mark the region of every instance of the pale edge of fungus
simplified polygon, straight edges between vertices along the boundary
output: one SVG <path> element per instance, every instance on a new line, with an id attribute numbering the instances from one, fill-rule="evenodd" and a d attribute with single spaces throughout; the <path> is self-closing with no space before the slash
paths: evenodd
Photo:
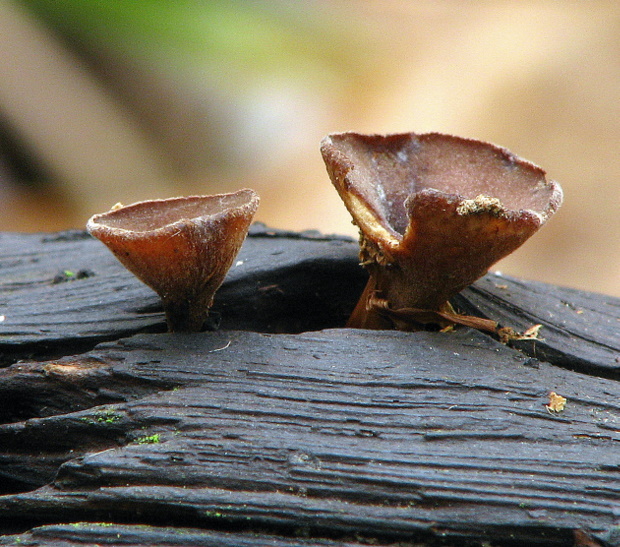
<path id="1" fill-rule="evenodd" d="M 499 199 L 481 194 L 472 199 L 463 199 L 455 211 L 461 216 L 473 214 L 488 213 L 499 216 L 505 213 L 504 207 Z"/>

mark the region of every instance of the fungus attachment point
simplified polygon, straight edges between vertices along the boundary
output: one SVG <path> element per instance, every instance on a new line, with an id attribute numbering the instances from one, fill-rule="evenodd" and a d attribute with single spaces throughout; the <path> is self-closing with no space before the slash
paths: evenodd
<path id="1" fill-rule="evenodd" d="M 326 136 L 321 143 L 321 151 L 331 180 L 360 230 L 360 260 L 371 275 L 366 288 L 348 323 L 349 327 L 360 328 L 417 330 L 425 323 L 461 323 L 477 326 L 476 318 L 466 318 L 455 313 L 447 300 L 487 272 L 493 264 L 519 247 L 549 219 L 561 204 L 563 196 L 559 184 L 546 179 L 544 171 L 533 164 L 489 143 L 436 133 L 425 134 L 363 135 L 355 133 L 342 133 Z M 489 325 L 480 323 L 479 328 L 490 330 Z"/>
<path id="2" fill-rule="evenodd" d="M 259 197 L 253 190 L 245 189 L 230 194 L 184 197 L 139 202 L 128 206 L 116 206 L 106 213 L 95 215 L 86 223 L 88 231 L 103 242 L 128 270 L 159 294 L 162 300 L 169 330 L 197 332 L 202 329 L 215 293 L 223 281 L 244 240 L 259 203 Z"/>

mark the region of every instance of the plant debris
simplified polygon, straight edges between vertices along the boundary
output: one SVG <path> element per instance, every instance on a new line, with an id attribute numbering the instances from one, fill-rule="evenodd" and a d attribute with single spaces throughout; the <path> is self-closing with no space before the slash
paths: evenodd
<path id="1" fill-rule="evenodd" d="M 512 341 L 527 340 L 542 340 L 539 336 L 540 329 L 544 326 L 541 324 L 537 324 L 527 329 L 523 333 L 519 333 L 510 327 L 503 327 L 498 329 L 497 332 L 501 343 L 506 344 Z"/>
<path id="2" fill-rule="evenodd" d="M 549 402 L 546 406 L 548 412 L 553 413 L 559 413 L 563 411 L 567 402 L 567 399 L 553 391 L 549 392 Z"/>

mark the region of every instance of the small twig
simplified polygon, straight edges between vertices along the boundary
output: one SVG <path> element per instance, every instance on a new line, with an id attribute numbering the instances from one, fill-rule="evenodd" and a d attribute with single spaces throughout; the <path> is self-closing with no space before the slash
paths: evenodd
<path id="1" fill-rule="evenodd" d="M 226 345 L 220 348 L 214 349 L 215 350 L 211 350 L 207 353 L 211 353 L 221 351 L 228 348 L 231 344 L 231 340 L 229 340 Z"/>

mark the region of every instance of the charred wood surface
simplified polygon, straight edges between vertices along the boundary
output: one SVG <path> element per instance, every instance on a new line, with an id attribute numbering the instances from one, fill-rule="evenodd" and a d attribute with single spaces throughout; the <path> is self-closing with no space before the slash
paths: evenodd
<path id="1" fill-rule="evenodd" d="M 218 296 L 214 310 L 221 315 L 220 330 L 192 335 L 168 335 L 157 296 L 127 273 L 101 244 L 80 232 L 28 235 L 0 234 L 0 351 L 5 365 L 0 374 L 0 544 L 81 545 L 116 542 L 128 545 L 351 545 L 414 542 L 427 545 L 472 541 L 511 545 L 620 545 L 620 362 L 620 303 L 618 299 L 490 274 L 459 295 L 454 304 L 464 312 L 489 317 L 521 331 L 541 323 L 540 340 L 517 341 L 510 348 L 487 335 L 461 327 L 452 332 L 353 331 L 341 328 L 366 282 L 354 241 L 311 233 L 292 234 L 255 226 Z M 556 413 L 547 409 L 551 390 L 567 398 L 565 410 Z"/>

